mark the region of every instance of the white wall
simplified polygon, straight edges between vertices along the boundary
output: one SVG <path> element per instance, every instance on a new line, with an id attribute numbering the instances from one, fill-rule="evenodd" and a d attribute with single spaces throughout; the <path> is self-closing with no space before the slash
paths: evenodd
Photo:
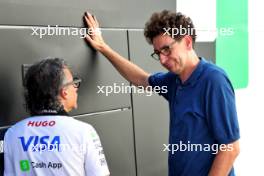
<path id="1" fill-rule="evenodd" d="M 176 0 L 176 7 L 177 11 L 179 11 L 190 17 L 193 21 L 197 32 L 197 41 L 214 41 L 216 38 L 216 1 L 214 0 L 198 0 L 200 1 L 194 0 Z"/>
<path id="2" fill-rule="evenodd" d="M 250 175 L 258 175 L 263 174 L 264 164 L 263 160 L 264 156 L 264 113 L 263 115 L 264 107 L 264 77 L 264 58 L 262 53 L 264 45 L 263 46 L 264 36 L 264 22 L 263 18 L 264 14 L 262 1 L 256 0 L 248 0 L 249 24 L 249 84 L 247 88 L 243 90 L 238 90 L 236 93 L 238 111 L 241 131 L 241 153 L 236 163 L 236 169 L 237 175 L 247 176 Z"/>

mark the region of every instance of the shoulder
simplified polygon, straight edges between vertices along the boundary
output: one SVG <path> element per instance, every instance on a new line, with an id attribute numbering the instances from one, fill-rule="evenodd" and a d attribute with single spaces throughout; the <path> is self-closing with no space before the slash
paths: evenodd
<path id="1" fill-rule="evenodd" d="M 177 78 L 177 75 L 171 72 L 159 72 L 155 73 L 149 76 L 148 80 L 151 86 L 152 85 L 165 83 L 168 84 Z"/>
<path id="2" fill-rule="evenodd" d="M 94 127 L 90 124 L 86 123 L 72 117 L 65 117 L 65 119 L 64 119 L 66 123 L 77 131 L 79 131 L 83 132 L 83 130 L 87 130 L 89 131 L 94 129 Z"/>
<path id="3" fill-rule="evenodd" d="M 170 79 L 171 78 L 175 78 L 176 76 L 174 73 L 170 72 L 158 72 L 156 73 L 152 73 L 154 74 L 150 75 L 150 77 L 161 78 L 165 78 Z"/>
<path id="4" fill-rule="evenodd" d="M 205 66 L 202 82 L 203 82 L 205 90 L 209 91 L 224 92 L 226 91 L 234 93 L 234 89 L 230 80 L 227 74 L 223 69 L 216 65 L 211 63 L 206 63 Z"/>
<path id="5" fill-rule="evenodd" d="M 9 127 L 5 134 L 5 137 L 7 137 L 7 136 L 21 132 L 21 131 L 24 126 L 24 125 L 26 122 L 27 121 L 32 118 L 29 118 L 31 117 L 27 118 L 26 118 L 17 122 L 13 125 Z"/>
<path id="6" fill-rule="evenodd" d="M 69 117 L 68 120 L 70 123 L 67 124 L 71 126 L 68 128 L 71 128 L 71 133 L 78 134 L 78 136 L 84 139 L 85 140 L 89 140 L 93 138 L 94 136 L 98 136 L 96 129 L 90 124 L 71 117 Z"/>
<path id="7" fill-rule="evenodd" d="M 223 69 L 216 65 L 212 63 L 209 63 L 209 62 L 205 64 L 204 74 L 204 78 L 207 83 L 213 83 L 218 84 L 227 83 L 231 83 L 226 72 Z"/>

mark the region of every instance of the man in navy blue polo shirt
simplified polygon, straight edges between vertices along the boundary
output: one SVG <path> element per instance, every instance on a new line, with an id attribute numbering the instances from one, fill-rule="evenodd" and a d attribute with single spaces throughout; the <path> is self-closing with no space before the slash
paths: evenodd
<path id="1" fill-rule="evenodd" d="M 169 144 L 165 146 L 169 153 L 169 176 L 215 176 L 234 175 L 233 164 L 239 152 L 239 129 L 236 110 L 234 90 L 229 79 L 224 71 L 215 65 L 208 62 L 203 58 L 197 56 L 194 50 L 194 45 L 196 37 L 195 29 L 191 19 L 185 15 L 164 10 L 163 12 L 153 14 L 145 26 L 144 34 L 149 43 L 153 45 L 154 51 L 151 56 L 158 60 L 169 71 L 166 73 L 158 73 L 151 75 L 147 73 L 139 67 L 121 56 L 110 48 L 104 41 L 100 33 L 93 32 L 93 35 L 86 37 L 87 41 L 97 50 L 107 57 L 107 58 L 124 77 L 135 85 L 144 87 L 155 86 L 161 87 L 166 86 L 168 91 L 159 93 L 169 102 L 170 116 L 170 129 Z M 96 31 L 99 25 L 95 17 L 88 13 L 84 16 L 88 26 Z"/>

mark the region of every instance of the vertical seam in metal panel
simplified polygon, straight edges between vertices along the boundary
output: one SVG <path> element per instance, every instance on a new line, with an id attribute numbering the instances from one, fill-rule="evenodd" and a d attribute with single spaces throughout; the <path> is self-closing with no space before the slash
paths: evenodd
<path id="1" fill-rule="evenodd" d="M 132 91 L 130 94 L 131 101 L 132 117 L 133 132 L 134 148 L 134 152 L 135 164 L 136 176 L 138 175 L 137 163 L 137 159 L 136 144 L 135 128 L 134 108 L 133 104 L 133 100 Z M 129 32 L 127 29 L 127 43 L 128 49 L 127 47 L 128 51 L 128 58 L 131 62 L 130 53 L 129 36 Z M 131 83 L 130 81 L 130 85 L 131 87 Z"/>

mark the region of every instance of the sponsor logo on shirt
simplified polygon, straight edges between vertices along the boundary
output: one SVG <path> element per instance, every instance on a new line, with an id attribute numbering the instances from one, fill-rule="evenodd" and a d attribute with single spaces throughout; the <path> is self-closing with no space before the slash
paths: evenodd
<path id="1" fill-rule="evenodd" d="M 54 169 L 58 169 L 62 168 L 63 164 L 62 166 L 62 163 L 50 162 L 31 162 L 32 169 L 33 168 L 45 168 Z"/>
<path id="2" fill-rule="evenodd" d="M 59 163 L 53 162 L 37 162 L 31 161 L 31 162 L 28 160 L 20 160 L 20 168 L 22 172 L 26 172 L 30 171 L 30 168 L 35 169 L 42 168 L 55 169 L 59 169 L 63 167 L 62 163 L 58 162 Z"/>
<path id="3" fill-rule="evenodd" d="M 20 137 L 19 137 L 23 150 L 24 151 L 26 152 L 30 150 L 30 151 L 34 152 L 51 151 L 60 151 L 60 142 L 61 144 L 60 136 L 56 136 L 52 137 L 48 136 L 30 136 L 27 138 L 22 136 Z"/>
<path id="4" fill-rule="evenodd" d="M 40 127 L 40 126 L 44 127 L 49 126 L 51 127 L 55 125 L 56 123 L 54 120 L 50 121 L 44 120 L 46 121 L 28 121 L 27 126 L 36 127 Z"/>
<path id="5" fill-rule="evenodd" d="M 106 159 L 104 158 L 100 158 L 100 165 L 102 166 L 107 165 Z"/>
<path id="6" fill-rule="evenodd" d="M 21 171 L 25 172 L 30 171 L 30 165 L 28 160 L 20 160 L 20 167 Z"/>
<path id="7" fill-rule="evenodd" d="M 92 138 L 92 139 L 94 146 L 94 147 L 96 151 L 97 153 L 98 151 L 98 156 L 100 157 L 99 162 L 100 160 L 100 165 L 102 166 L 107 165 L 107 163 L 104 155 L 104 151 L 98 136 L 96 132 L 92 132 L 90 133 Z"/>

